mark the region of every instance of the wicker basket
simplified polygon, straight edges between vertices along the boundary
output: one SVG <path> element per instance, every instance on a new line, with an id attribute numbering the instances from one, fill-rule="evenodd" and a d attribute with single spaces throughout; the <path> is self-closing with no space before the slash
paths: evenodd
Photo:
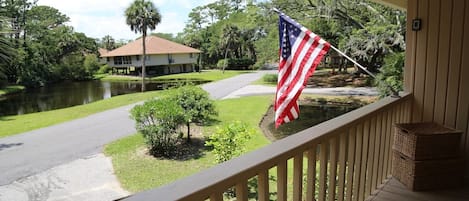
<path id="1" fill-rule="evenodd" d="M 413 160 L 437 159 L 454 158 L 459 156 L 460 139 L 462 132 L 433 123 L 409 123 L 405 124 L 395 124 L 396 129 L 394 139 L 393 149 L 400 152 Z"/>
<path id="2" fill-rule="evenodd" d="M 454 159 L 433 160 L 419 161 L 414 161 L 400 153 L 396 151 L 393 151 L 393 156 L 392 175 L 407 187 L 414 191 L 424 190 L 441 189 L 457 187 L 463 185 L 463 179 L 462 175 L 464 170 L 464 160 L 460 158 Z"/>

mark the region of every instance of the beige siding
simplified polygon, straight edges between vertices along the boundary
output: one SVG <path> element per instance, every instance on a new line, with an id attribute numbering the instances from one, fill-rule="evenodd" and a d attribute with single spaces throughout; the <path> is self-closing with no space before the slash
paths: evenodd
<path id="1" fill-rule="evenodd" d="M 197 63 L 197 58 L 198 54 L 194 53 L 192 58 L 190 58 L 190 54 L 189 53 L 185 53 L 183 54 L 172 54 L 172 58 L 174 62 L 175 63 L 171 63 L 171 65 L 180 64 L 193 64 Z M 146 62 L 146 66 L 152 66 L 167 65 L 169 64 L 168 59 L 168 55 L 166 54 L 162 54 L 160 55 L 150 55 L 148 60 Z M 132 63 L 130 64 L 115 65 L 114 62 L 114 57 L 111 57 L 109 62 L 108 63 L 109 66 L 119 67 L 136 66 L 141 66 L 142 64 L 142 56 L 139 57 L 141 58 L 137 61 L 136 56 L 131 56 L 132 60 Z"/>
<path id="2" fill-rule="evenodd" d="M 409 0 L 407 12 L 409 22 L 407 26 L 407 56 L 405 72 L 405 90 L 413 92 L 414 98 L 412 109 L 412 121 L 416 122 L 425 121 L 434 121 L 460 130 L 464 132 L 461 144 L 468 162 L 469 160 L 469 138 L 467 134 L 469 130 L 469 64 L 469 43 L 469 2 L 462 0 Z M 422 19 L 422 30 L 416 32 L 411 30 L 410 21 L 417 18 Z M 469 176 L 469 163 L 466 167 Z"/>

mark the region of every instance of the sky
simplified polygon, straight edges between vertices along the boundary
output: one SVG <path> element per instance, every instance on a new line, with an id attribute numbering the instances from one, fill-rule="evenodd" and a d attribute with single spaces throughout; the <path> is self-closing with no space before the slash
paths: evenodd
<path id="1" fill-rule="evenodd" d="M 89 37 L 100 39 L 106 35 L 110 35 L 116 40 L 122 39 L 131 40 L 136 38 L 141 34 L 135 34 L 126 23 L 124 15 L 125 10 L 134 0 L 39 0 L 36 5 L 47 5 L 55 8 L 70 18 L 68 25 L 73 26 L 76 32 L 83 32 Z M 185 24 L 188 20 L 188 15 L 191 10 L 198 6 L 208 4 L 216 0 L 152 0 L 158 9 L 162 17 L 161 22 L 153 32 L 171 33 L 175 34 L 183 31 Z"/>

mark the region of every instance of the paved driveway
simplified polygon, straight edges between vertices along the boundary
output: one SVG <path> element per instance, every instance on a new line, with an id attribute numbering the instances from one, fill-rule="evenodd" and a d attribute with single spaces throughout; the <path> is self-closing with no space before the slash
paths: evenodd
<path id="1" fill-rule="evenodd" d="M 76 171 L 75 166 L 67 166 L 68 162 L 74 164 L 81 159 L 93 156 L 99 157 L 103 146 L 113 141 L 136 132 L 133 121 L 129 117 L 129 110 L 135 105 L 128 105 L 91 115 L 87 117 L 17 135 L 0 139 L 0 200 L 11 201 L 5 196 L 18 195 L 23 194 L 30 197 L 25 200 L 50 200 L 53 193 L 49 192 L 56 186 L 60 186 L 55 189 L 60 191 L 59 195 L 65 200 L 83 200 L 81 199 L 66 199 L 61 189 L 68 188 L 67 186 L 61 186 L 51 181 L 56 180 L 70 180 L 70 178 L 58 177 L 52 175 L 62 175 L 55 172 L 46 172 L 50 169 L 61 167 L 72 171 Z M 251 82 L 260 78 L 266 72 L 248 73 L 224 80 L 207 84 L 202 86 L 213 98 L 218 99 L 249 84 Z M 69 192 L 69 197 L 72 197 L 79 192 Z M 51 189 L 45 188 L 43 184 L 49 185 Z M 93 177 L 88 177 L 91 185 Z M 101 188 L 98 186 L 89 186 L 91 188 Z M 75 172 L 69 172 L 69 174 L 78 174 Z M 87 168 L 94 168 L 94 166 L 90 166 Z M 20 190 L 20 192 L 12 192 Z M 51 180 L 51 177 L 56 178 Z"/>

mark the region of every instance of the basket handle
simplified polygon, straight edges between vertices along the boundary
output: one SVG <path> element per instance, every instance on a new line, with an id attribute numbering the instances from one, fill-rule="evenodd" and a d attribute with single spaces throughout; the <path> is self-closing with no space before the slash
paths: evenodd
<path id="1" fill-rule="evenodd" d="M 409 133 L 409 131 L 405 129 L 402 129 L 401 131 L 407 134 Z"/>

